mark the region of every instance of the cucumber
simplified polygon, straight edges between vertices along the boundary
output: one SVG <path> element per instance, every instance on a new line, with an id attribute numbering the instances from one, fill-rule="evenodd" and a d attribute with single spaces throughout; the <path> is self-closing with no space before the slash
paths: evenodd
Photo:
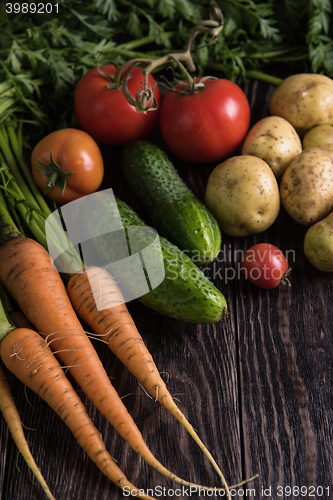
<path id="1" fill-rule="evenodd" d="M 202 202 L 198 199 L 181 178 L 165 152 L 150 142 L 141 140 L 133 142 L 123 148 L 121 161 L 124 174 L 129 185 L 148 210 L 154 224 L 160 235 L 166 238 L 188 254 L 191 259 L 199 266 L 213 261 L 217 256 L 221 248 L 221 233 L 218 223 Z"/>
<path id="2" fill-rule="evenodd" d="M 84 259 L 86 265 L 100 265 L 105 267 L 117 277 L 126 302 L 131 295 L 149 308 L 161 314 L 191 323 L 210 324 L 221 320 L 227 313 L 227 304 L 223 295 L 191 260 L 187 255 L 182 252 L 165 238 L 159 237 L 154 229 L 148 227 L 128 205 L 117 198 L 104 196 L 102 192 L 97 193 L 86 201 L 82 206 L 80 218 L 84 223 L 84 228 L 88 239 L 82 245 Z M 137 248 L 132 249 L 131 255 L 150 246 L 162 249 L 162 254 L 154 251 L 144 257 L 145 272 L 149 269 L 149 277 L 157 275 L 160 269 L 164 267 L 162 279 L 156 288 L 150 286 L 148 292 L 140 296 L 140 280 L 135 280 L 136 270 L 124 256 L 128 255 L 129 231 L 131 232 L 130 243 L 135 235 Z M 119 216 L 124 229 L 119 230 Z M 102 195 L 99 201 L 98 194 Z"/>

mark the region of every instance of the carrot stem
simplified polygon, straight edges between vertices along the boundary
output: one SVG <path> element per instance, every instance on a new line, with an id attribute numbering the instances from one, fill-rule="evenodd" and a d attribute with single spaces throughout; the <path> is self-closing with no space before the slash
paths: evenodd
<path id="1" fill-rule="evenodd" d="M 18 233 L 19 231 L 12 218 L 8 210 L 2 191 L 0 189 L 0 206 L 1 228 L 1 232 L 5 233 L 6 234 L 11 232 Z"/>
<path id="2" fill-rule="evenodd" d="M 0 344 L 2 340 L 2 339 L 15 328 L 9 321 L 2 302 L 0 299 Z"/>
<path id="3" fill-rule="evenodd" d="M 21 215 L 22 219 L 28 226 L 34 236 L 43 246 L 47 246 L 47 241 L 42 226 L 41 228 L 42 222 L 34 210 L 31 211 L 30 207 L 27 207 L 27 204 L 20 189 L 18 185 L 15 181 L 11 174 L 8 170 L 1 170 L 5 177 L 7 177 L 8 181 L 5 186 L 0 185 L 0 189 L 4 191 L 8 196 L 8 202 L 12 208 L 17 210 Z M 37 219 L 38 220 L 40 224 L 37 223 Z"/>
<path id="4" fill-rule="evenodd" d="M 4 159 L 6 163 L 10 169 L 12 174 L 15 178 L 25 199 L 38 211 L 41 210 L 30 190 L 27 187 L 27 185 L 22 176 L 19 170 L 13 153 L 11 150 L 7 133 L 4 125 L 0 129 L 0 148 L 2 152 Z"/>
<path id="5" fill-rule="evenodd" d="M 16 134 L 13 126 L 9 125 L 7 127 L 7 132 L 11 148 L 15 156 L 21 170 L 25 178 L 28 185 L 28 188 L 24 188 L 28 191 L 29 187 L 34 199 L 43 213 L 45 217 L 49 216 L 52 212 L 49 207 L 40 191 L 34 181 L 30 171 L 24 159 L 23 155 L 23 151 L 22 130 L 23 122 L 20 122 L 19 127 Z M 16 171 L 20 174 L 19 170 Z"/>

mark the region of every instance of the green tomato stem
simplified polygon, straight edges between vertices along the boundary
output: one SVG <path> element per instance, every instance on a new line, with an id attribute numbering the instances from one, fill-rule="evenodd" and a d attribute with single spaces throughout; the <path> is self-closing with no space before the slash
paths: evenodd
<path id="1" fill-rule="evenodd" d="M 148 84 L 148 78 L 150 73 L 161 67 L 169 63 L 176 63 L 179 69 L 184 73 L 184 77 L 188 82 L 189 90 L 192 94 L 195 90 L 195 86 L 194 81 L 188 72 L 193 72 L 197 69 L 191 55 L 191 51 L 194 41 L 198 34 L 203 33 L 210 33 L 213 37 L 213 44 L 216 40 L 218 35 L 223 28 L 224 20 L 222 12 L 214 0 L 210 0 L 210 19 L 198 22 L 194 27 L 191 32 L 188 39 L 185 51 L 178 53 L 167 54 L 156 59 L 150 59 L 146 57 L 140 58 L 133 58 L 123 64 L 117 68 L 113 81 L 114 84 L 120 84 L 122 77 L 122 72 L 125 67 L 141 64 L 147 64 L 143 71 L 144 77 L 144 88 L 134 98 L 130 96 L 126 86 L 124 94 L 126 98 L 137 110 L 145 113 L 151 109 L 156 109 L 156 104 Z M 148 106 L 147 102 L 152 97 L 152 104 Z M 188 67 L 187 72 L 182 62 Z M 126 79 L 124 87 L 127 81 Z"/>
<path id="2" fill-rule="evenodd" d="M 45 188 L 43 192 L 45 194 L 51 189 L 57 185 L 60 189 L 63 195 L 66 187 L 67 180 L 70 176 L 74 174 L 74 170 L 68 173 L 57 164 L 54 159 L 53 154 L 53 149 L 50 154 L 50 163 L 48 164 L 45 163 L 36 158 L 37 160 L 43 167 L 42 169 L 34 169 L 40 173 L 47 178 L 47 183 Z"/>

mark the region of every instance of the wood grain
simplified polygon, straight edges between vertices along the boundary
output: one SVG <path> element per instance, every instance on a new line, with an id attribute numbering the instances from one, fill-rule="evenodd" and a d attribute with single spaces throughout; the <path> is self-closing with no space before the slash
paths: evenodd
<path id="1" fill-rule="evenodd" d="M 333 419 L 332 324 L 332 276 L 315 270 L 305 259 L 302 248 L 305 229 L 295 224 L 282 209 L 277 221 L 268 231 L 256 236 L 239 239 L 223 235 L 221 253 L 215 262 L 203 270 L 225 294 L 229 309 L 228 317 L 215 325 L 198 325 L 181 322 L 152 313 L 137 302 L 130 303 L 128 307 L 171 392 L 178 401 L 181 408 L 221 466 L 230 485 L 259 472 L 260 477 L 242 487 L 238 498 L 274 499 L 307 498 L 330 499 L 333 494 L 333 457 L 332 423 Z M 44 403 L 6 372 L 24 424 L 32 452 L 56 498 L 63 500 L 100 500 L 124 498 L 123 494 L 102 475 L 83 453 L 66 427 Z M 211 466 L 180 425 L 149 397 L 126 370 L 103 345 L 96 343 L 96 347 L 116 388 L 138 425 L 152 450 L 165 465 L 184 478 L 204 485 L 219 486 L 219 481 Z M 288 254 L 292 268 L 291 285 L 268 291 L 257 288 L 245 281 L 239 270 L 241 255 L 250 245 L 264 241 L 271 242 Z M 134 454 L 82 395 L 84 401 L 110 452 L 134 484 L 145 489 L 157 486 L 167 488 L 161 498 L 188 498 L 185 493 L 180 496 L 170 490 L 178 486 L 159 475 Z M 42 500 L 44 495 L 40 487 L 36 485 L 8 433 L 4 420 L 0 416 L 0 500 Z M 106 165 L 105 187 L 110 187 L 149 222 L 149 217 L 121 177 L 118 149 L 103 148 Z M 244 86 L 250 102 L 253 123 L 268 114 L 268 101 L 274 88 L 248 80 Z M 185 165 L 173 159 L 183 178 L 201 200 L 212 165 Z M 205 498 L 202 494 L 192 494 L 191 499 Z M 154 140 L 161 144 L 158 132 Z"/>

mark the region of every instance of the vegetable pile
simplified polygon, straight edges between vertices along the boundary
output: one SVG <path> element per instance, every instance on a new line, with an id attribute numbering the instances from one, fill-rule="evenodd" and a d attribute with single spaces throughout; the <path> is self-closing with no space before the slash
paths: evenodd
<path id="1" fill-rule="evenodd" d="M 278 2 L 257 3 L 241 0 L 219 2 L 160 2 L 97 1 L 89 4 L 80 1 L 59 3 L 60 15 L 43 23 L 31 13 L 23 15 L 0 11 L 4 32 L 0 45 L 2 60 L 0 71 L 0 261 L 1 309 L 0 356 L 7 369 L 45 400 L 70 429 L 85 452 L 114 484 L 148 500 L 128 479 L 109 454 L 98 431 L 66 375 L 65 367 L 91 402 L 137 454 L 168 479 L 189 487 L 194 484 L 169 471 L 151 452 L 109 378 L 90 337 L 102 340 L 146 389 L 186 429 L 212 465 L 220 480 L 219 491 L 231 499 L 230 488 L 217 462 L 173 400 L 124 302 L 126 287 L 147 309 L 179 320 L 200 324 L 216 323 L 227 316 L 227 302 L 222 292 L 205 276 L 200 266 L 214 261 L 220 251 L 223 233 L 236 238 L 261 233 L 275 223 L 282 205 L 297 222 L 311 227 L 305 236 L 304 248 L 307 258 L 319 269 L 333 271 L 332 228 L 332 185 L 333 153 L 330 149 L 331 134 L 324 145 L 311 132 L 321 126 L 333 128 L 333 48 L 329 1 L 288 3 L 289 15 L 281 18 Z M 267 290 L 288 282 L 289 264 L 274 244 L 249 249 L 242 262 L 244 277 Z M 151 215 L 157 230 L 152 228 L 128 205 L 102 188 L 106 167 L 100 146 L 121 150 L 119 167 L 125 180 Z M 279 85 L 271 98 L 271 115 L 250 128 L 250 104 L 236 79 L 259 78 Z M 48 497 L 53 497 L 27 448 L 16 407 L 0 370 L 0 407 L 19 448 Z M 211 167 L 204 203 L 188 188 L 170 158 Z M 129 251 L 140 256 L 148 286 L 142 294 L 134 289 L 135 271 L 129 264 L 112 268 Z M 96 260 L 87 264 L 81 243 L 71 241 L 63 213 L 70 206 L 78 215 L 76 229 Z M 271 63 L 291 61 L 304 71 L 284 80 L 264 73 Z M 157 232 L 165 275 L 161 283 L 152 284 L 150 271 L 161 265 L 156 252 L 143 252 L 153 242 Z M 19 309 L 20 319 L 11 317 L 13 303 Z M 223 72 L 223 78 L 208 75 L 210 69 Z M 121 231 L 104 231 L 121 227 Z"/>

